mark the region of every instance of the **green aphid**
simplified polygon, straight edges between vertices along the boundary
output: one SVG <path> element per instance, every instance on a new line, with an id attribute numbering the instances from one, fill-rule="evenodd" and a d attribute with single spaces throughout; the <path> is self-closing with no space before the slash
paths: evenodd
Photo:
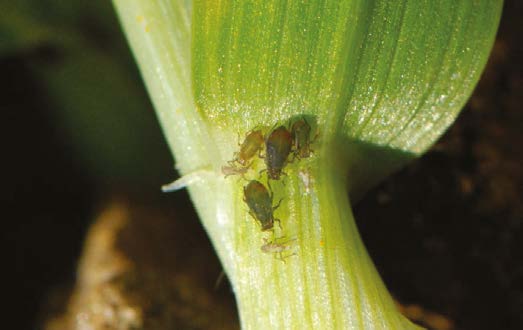
<path id="1" fill-rule="evenodd" d="M 230 175 L 240 174 L 241 175 L 245 174 L 250 165 L 249 161 L 261 150 L 263 146 L 264 138 L 261 130 L 254 130 L 249 132 L 240 146 L 240 150 L 234 154 L 234 159 L 228 162 L 229 166 L 222 166 L 222 172 L 226 177 Z"/>
<path id="2" fill-rule="evenodd" d="M 248 206 L 250 215 L 260 224 L 262 231 L 269 231 L 273 230 L 274 222 L 278 222 L 281 229 L 280 220 L 275 218 L 273 212 L 280 206 L 281 199 L 276 206 L 272 206 L 273 199 L 272 192 L 270 194 L 268 190 L 261 182 L 252 179 L 244 188 L 244 200 Z"/>
<path id="3" fill-rule="evenodd" d="M 312 150 L 310 146 L 312 142 L 310 139 L 311 127 L 303 117 L 302 119 L 298 120 L 292 124 L 291 130 L 293 149 L 294 157 L 299 159 L 306 158 L 310 157 Z"/>
<path id="4" fill-rule="evenodd" d="M 292 148 L 292 136 L 288 129 L 283 126 L 279 126 L 271 132 L 265 141 L 266 151 L 265 159 L 266 167 L 269 179 L 278 180 L 282 173 L 284 167 L 287 163 L 287 160 Z"/>
<path id="5" fill-rule="evenodd" d="M 231 165 L 236 162 L 243 166 L 249 166 L 248 161 L 252 159 L 261 149 L 263 145 L 264 139 L 261 130 L 254 130 L 248 133 L 240 147 L 240 151 L 237 153 L 235 153 L 235 159 L 229 162 Z"/>

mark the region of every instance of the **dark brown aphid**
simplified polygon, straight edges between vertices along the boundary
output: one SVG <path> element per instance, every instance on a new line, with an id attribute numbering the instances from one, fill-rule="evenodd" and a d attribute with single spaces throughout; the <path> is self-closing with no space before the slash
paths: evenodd
<path id="1" fill-rule="evenodd" d="M 310 147 L 311 142 L 310 137 L 311 127 L 303 117 L 302 119 L 298 120 L 292 124 L 291 131 L 294 151 L 294 157 L 299 159 L 306 158 L 310 157 L 312 150 Z"/>
<path id="2" fill-rule="evenodd" d="M 229 166 L 222 166 L 222 172 L 226 177 L 232 175 L 239 174 L 243 176 L 247 171 L 250 165 L 249 161 L 260 151 L 263 145 L 264 139 L 261 130 L 254 130 L 249 132 L 240 146 L 240 150 L 234 154 L 234 159 L 228 162 Z"/>
<path id="3" fill-rule="evenodd" d="M 280 178 L 283 169 L 287 162 L 287 160 L 292 148 L 292 136 L 288 129 L 283 126 L 279 126 L 271 132 L 265 141 L 266 150 L 265 161 L 269 179 L 276 180 Z"/>
<path id="4" fill-rule="evenodd" d="M 276 259 L 280 260 L 285 262 L 285 259 L 296 254 L 295 252 L 288 254 L 284 255 L 285 252 L 290 250 L 292 246 L 291 245 L 292 242 L 296 241 L 296 238 L 281 242 L 278 240 L 285 237 L 281 237 L 281 238 L 277 238 L 272 241 L 270 241 L 264 238 L 264 243 L 261 247 L 262 252 L 267 253 L 272 253 Z"/>
<path id="5" fill-rule="evenodd" d="M 266 231 L 273 230 L 274 222 L 278 222 L 281 228 L 280 220 L 274 218 L 273 211 L 279 207 L 281 199 L 276 206 L 272 206 L 273 197 L 272 195 L 263 184 L 255 180 L 251 180 L 244 188 L 244 200 L 248 206 L 250 215 L 260 224 L 262 231 Z"/>

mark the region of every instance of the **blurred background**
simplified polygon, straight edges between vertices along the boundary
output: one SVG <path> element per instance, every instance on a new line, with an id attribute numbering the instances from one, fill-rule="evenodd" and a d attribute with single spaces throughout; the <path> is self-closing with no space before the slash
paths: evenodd
<path id="1" fill-rule="evenodd" d="M 214 286 L 222 270 L 185 191 L 161 195 L 159 187 L 178 176 L 131 54 L 109 1 L 0 0 L 0 108 L 5 115 L 1 132 L 5 152 L 2 162 L 4 187 L 1 191 L 2 221 L 1 240 L 5 254 L 2 285 L 8 307 L 2 311 L 3 323 L 17 329 L 39 329 L 52 316 L 64 313 L 77 273 L 77 265 L 89 227 L 102 211 L 115 204 L 134 210 L 140 209 L 140 230 L 147 230 L 147 223 L 157 223 L 161 231 L 172 227 L 172 236 L 150 231 L 156 248 L 167 252 L 159 258 L 153 253 L 140 257 L 146 260 L 161 259 L 154 267 L 173 261 L 172 273 L 197 278 L 176 287 L 190 290 L 173 290 L 183 306 L 192 292 L 206 299 L 190 301 L 195 311 L 180 314 L 179 329 L 213 328 L 202 320 L 196 325 L 181 318 L 193 318 L 207 310 L 220 310 L 222 329 L 238 328 L 233 295 L 226 281 Z M 477 89 L 457 121 L 430 152 L 371 191 L 355 208 L 355 215 L 365 243 L 389 289 L 411 317 L 426 318 L 436 314 L 447 320 L 447 326 L 456 329 L 523 329 L 523 174 L 521 145 L 523 136 L 523 56 L 521 43 L 523 6 L 520 0 L 507 0 L 497 39 L 486 70 Z"/>

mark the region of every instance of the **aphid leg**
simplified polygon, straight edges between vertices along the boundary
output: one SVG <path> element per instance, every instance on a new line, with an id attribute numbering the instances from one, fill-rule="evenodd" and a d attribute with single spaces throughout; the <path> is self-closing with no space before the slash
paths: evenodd
<path id="1" fill-rule="evenodd" d="M 239 153 L 238 152 L 234 152 L 233 155 L 233 159 L 228 161 L 227 163 L 232 167 L 235 167 L 238 162 L 238 157 Z"/>
<path id="2" fill-rule="evenodd" d="M 281 252 L 280 255 L 282 259 L 281 260 L 285 263 L 286 263 L 285 260 L 286 259 L 293 256 L 297 256 L 297 252 L 292 252 L 294 253 L 284 256 L 283 257 L 283 252 Z"/>
<path id="3" fill-rule="evenodd" d="M 283 252 L 279 252 L 274 254 L 275 259 L 282 261 L 284 263 L 286 263 L 285 258 L 283 258 L 282 253 Z"/>
<path id="4" fill-rule="evenodd" d="M 285 258 L 286 259 L 293 256 L 296 256 L 297 254 L 296 252 L 290 253 L 292 254 L 286 255 L 284 257 L 284 251 L 279 251 L 281 252 L 274 253 L 275 260 L 276 259 L 282 261 L 283 263 L 287 263 L 286 262 Z"/>
<path id="5" fill-rule="evenodd" d="M 267 172 L 267 171 L 266 167 L 265 169 L 263 169 L 258 172 L 259 176 L 260 179 L 261 177 L 263 172 Z"/>

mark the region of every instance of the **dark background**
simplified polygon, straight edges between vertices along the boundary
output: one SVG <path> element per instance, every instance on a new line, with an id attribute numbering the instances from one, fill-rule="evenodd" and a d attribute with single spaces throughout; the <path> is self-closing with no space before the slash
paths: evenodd
<path id="1" fill-rule="evenodd" d="M 74 281 L 76 263 L 88 225 L 108 197 L 122 195 L 187 215 L 184 226 L 198 246 L 206 246 L 207 252 L 202 258 L 218 275 L 220 267 L 186 194 L 162 195 L 158 186 L 175 177 L 173 163 L 110 4 L 96 0 L 84 5 L 60 5 L 58 1 L 43 1 L 38 5 L 21 1 L 15 5 L 3 5 L 0 17 L 0 108 L 5 116 L 1 130 L 3 143 L 1 204 L 3 209 L 1 239 L 5 256 L 2 269 L 4 298 L 8 305 L 3 322 L 19 329 L 34 328 L 43 306 L 52 292 L 68 286 Z M 486 70 L 476 91 L 455 124 L 427 154 L 374 189 L 355 207 L 355 215 L 368 249 L 391 292 L 402 303 L 415 304 L 446 316 L 455 323 L 457 329 L 523 329 L 523 203 L 522 139 L 523 123 L 522 46 L 522 1 L 506 1 L 497 40 Z M 213 294 L 231 295 L 225 285 Z"/>

